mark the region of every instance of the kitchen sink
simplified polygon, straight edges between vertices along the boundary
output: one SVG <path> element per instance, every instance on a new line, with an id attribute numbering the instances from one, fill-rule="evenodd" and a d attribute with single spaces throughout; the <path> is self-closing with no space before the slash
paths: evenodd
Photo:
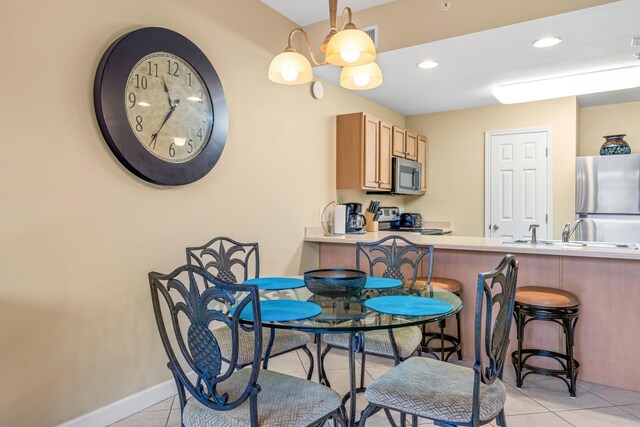
<path id="1" fill-rule="evenodd" d="M 579 249 L 580 248 L 614 249 L 639 249 L 637 244 L 631 243 L 598 242 L 588 241 L 577 241 L 563 242 L 559 240 L 538 240 L 537 245 L 545 245 L 562 247 Z M 531 244 L 531 239 L 513 239 L 502 242 L 508 244 Z"/>
<path id="2" fill-rule="evenodd" d="M 620 243 L 598 242 L 583 242 L 586 246 L 591 248 L 614 249 L 639 249 L 637 244 L 631 243 Z"/>

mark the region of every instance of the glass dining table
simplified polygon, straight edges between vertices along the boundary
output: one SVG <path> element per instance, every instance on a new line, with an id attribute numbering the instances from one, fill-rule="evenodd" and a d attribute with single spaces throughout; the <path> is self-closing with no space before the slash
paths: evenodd
<path id="1" fill-rule="evenodd" d="M 304 331 L 317 335 L 317 366 L 319 383 L 328 384 L 321 357 L 321 334 L 349 334 L 348 363 L 350 382 L 350 391 L 343 397 L 343 403 L 349 400 L 348 426 L 356 426 L 356 393 L 363 390 L 356 388 L 355 354 L 361 350 L 363 332 L 378 330 L 388 330 L 391 334 L 394 329 L 412 326 L 418 326 L 450 317 L 462 309 L 462 303 L 459 297 L 454 294 L 435 287 L 428 286 L 420 290 L 403 289 L 399 280 L 395 286 L 366 287 L 357 296 L 347 297 L 339 297 L 315 295 L 305 287 L 302 278 L 294 285 L 293 278 L 286 278 L 290 281 L 285 290 L 275 286 L 259 287 L 263 327 L 273 328 L 269 345 L 273 343 L 273 329 L 284 329 Z M 435 313 L 424 315 L 410 315 L 411 309 L 405 302 L 428 302 L 444 304 L 446 308 Z M 289 316 L 273 315 L 273 307 L 300 306 L 303 314 Z M 396 306 L 390 309 L 376 308 L 373 302 L 385 300 L 377 297 L 398 297 Z M 414 299 L 407 300 L 406 297 L 417 297 L 421 300 Z M 250 323 L 252 319 L 245 319 L 240 321 Z M 403 311 L 406 314 L 389 314 Z M 304 313 L 309 307 L 312 311 Z"/>

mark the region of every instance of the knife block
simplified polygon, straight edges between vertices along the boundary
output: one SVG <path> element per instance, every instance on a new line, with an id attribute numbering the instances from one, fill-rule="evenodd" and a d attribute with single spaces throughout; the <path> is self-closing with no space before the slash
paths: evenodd
<path id="1" fill-rule="evenodd" d="M 373 219 L 375 215 L 375 214 L 368 211 L 365 211 L 365 217 L 366 221 L 365 230 L 368 232 L 376 232 L 379 230 L 379 226 L 378 221 L 374 221 Z"/>

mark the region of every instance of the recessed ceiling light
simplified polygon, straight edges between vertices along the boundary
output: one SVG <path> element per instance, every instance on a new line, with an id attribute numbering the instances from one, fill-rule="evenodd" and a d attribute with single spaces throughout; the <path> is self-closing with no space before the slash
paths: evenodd
<path id="1" fill-rule="evenodd" d="M 417 64 L 418 67 L 422 69 L 431 69 L 436 67 L 440 64 L 439 63 L 433 60 L 425 60 Z"/>
<path id="2" fill-rule="evenodd" d="M 549 37 L 545 37 L 537 40 L 532 43 L 533 47 L 540 48 L 550 47 L 558 44 L 563 40 L 559 37 L 555 36 L 551 36 Z"/>

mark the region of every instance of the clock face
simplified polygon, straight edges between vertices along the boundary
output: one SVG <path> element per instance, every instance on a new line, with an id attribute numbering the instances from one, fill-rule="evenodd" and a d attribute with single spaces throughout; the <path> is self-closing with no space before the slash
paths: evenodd
<path id="1" fill-rule="evenodd" d="M 98 124 L 108 146 L 114 155 L 130 172 L 149 182 L 160 185 L 184 185 L 204 177 L 217 163 L 225 146 L 228 127 L 228 116 L 225 96 L 220 79 L 208 58 L 193 42 L 176 32 L 162 28 L 151 27 L 136 30 L 122 36 L 107 49 L 99 63 L 94 84 L 94 105 Z"/>
<path id="2" fill-rule="evenodd" d="M 187 161 L 197 156 L 202 150 L 209 139 L 213 123 L 213 110 L 211 100 L 201 77 L 188 63 L 178 56 L 164 52 L 156 52 L 141 58 L 130 73 L 124 95 L 124 100 L 129 124 L 137 139 L 149 152 L 163 161 L 179 163 Z"/>

